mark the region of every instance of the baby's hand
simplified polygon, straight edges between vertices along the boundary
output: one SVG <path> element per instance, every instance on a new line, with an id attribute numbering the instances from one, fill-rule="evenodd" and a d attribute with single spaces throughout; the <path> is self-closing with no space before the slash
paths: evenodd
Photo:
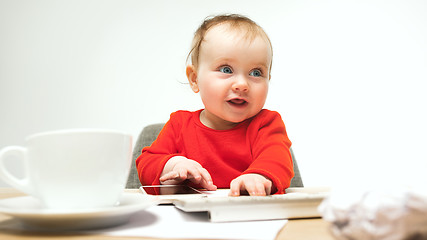
<path id="1" fill-rule="evenodd" d="M 230 184 L 230 196 L 239 196 L 241 191 L 242 192 L 248 192 L 249 195 L 254 196 L 261 196 L 270 195 L 272 187 L 272 181 L 263 176 L 259 174 L 244 174 L 234 179 Z"/>
<path id="2" fill-rule="evenodd" d="M 196 184 L 198 184 L 202 187 L 210 191 L 216 190 L 217 188 L 213 183 L 212 179 L 208 171 L 204 168 L 197 162 L 193 160 L 188 159 L 182 156 L 173 157 L 166 163 L 161 176 L 159 180 L 163 185 L 171 184 L 173 185 L 181 183 L 187 179 Z"/>

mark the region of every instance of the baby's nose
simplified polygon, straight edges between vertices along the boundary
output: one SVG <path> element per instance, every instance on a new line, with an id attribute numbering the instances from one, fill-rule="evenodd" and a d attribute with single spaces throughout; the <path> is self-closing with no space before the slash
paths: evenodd
<path id="1" fill-rule="evenodd" d="M 235 81 L 232 86 L 232 89 L 235 91 L 247 92 L 249 90 L 249 86 L 247 80 L 243 77 L 236 77 Z"/>

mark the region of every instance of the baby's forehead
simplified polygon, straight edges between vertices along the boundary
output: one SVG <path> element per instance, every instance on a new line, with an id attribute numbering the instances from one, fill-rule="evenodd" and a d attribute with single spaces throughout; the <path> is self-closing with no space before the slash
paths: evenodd
<path id="1" fill-rule="evenodd" d="M 231 35 L 235 37 L 240 37 L 251 41 L 257 37 L 266 38 L 264 39 L 268 40 L 268 38 L 264 32 L 259 27 L 247 24 L 242 23 L 240 24 L 234 24 L 226 22 L 224 22 L 211 27 L 206 33 L 205 36 L 206 37 L 210 34 L 216 34 L 218 33 L 226 35 Z"/>
<path id="2" fill-rule="evenodd" d="M 238 43 L 246 43 L 251 44 L 256 38 L 260 38 L 265 41 L 265 43 L 271 47 L 270 41 L 267 35 L 263 31 L 263 30 L 256 26 L 252 26 L 248 24 L 233 24 L 225 22 L 211 27 L 205 34 L 204 38 L 204 42 L 208 42 L 213 39 L 213 35 L 218 41 L 218 37 L 222 37 L 224 41 L 231 40 L 235 41 Z"/>
<path id="3" fill-rule="evenodd" d="M 199 51 L 200 61 L 203 61 L 207 59 L 215 59 L 215 61 L 219 61 L 225 59 L 228 61 L 233 61 L 237 59 L 240 61 L 256 62 L 258 64 L 262 64 L 270 68 L 272 60 L 272 52 L 271 45 L 268 38 L 264 38 L 262 34 L 253 32 L 249 32 L 245 29 L 239 28 L 232 28 L 229 26 L 223 26 L 220 25 L 213 27 L 207 32 Z M 243 61 L 242 56 L 247 56 L 244 59 Z"/>

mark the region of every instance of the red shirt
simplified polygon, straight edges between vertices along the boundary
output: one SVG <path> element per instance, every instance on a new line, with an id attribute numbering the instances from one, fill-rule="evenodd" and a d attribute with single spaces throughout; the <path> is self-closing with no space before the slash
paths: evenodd
<path id="1" fill-rule="evenodd" d="M 255 116 L 240 123 L 232 129 L 224 130 L 215 130 L 207 127 L 202 124 L 199 117 L 202 110 L 194 112 L 184 111 L 178 111 L 172 114 L 157 138 L 150 147 L 143 148 L 142 153 L 136 160 L 136 164 L 140 181 L 144 185 L 160 185 L 159 179 L 165 164 L 172 156 L 184 156 L 200 163 L 211 175 L 214 184 L 219 188 L 229 188 L 231 181 L 242 174 L 251 173 L 260 174 L 272 180 L 273 184 L 278 191 L 275 193 L 284 193 L 285 189 L 289 187 L 291 179 L 294 175 L 291 155 L 289 150 L 291 143 L 287 136 L 285 126 L 279 113 L 264 109 Z"/>

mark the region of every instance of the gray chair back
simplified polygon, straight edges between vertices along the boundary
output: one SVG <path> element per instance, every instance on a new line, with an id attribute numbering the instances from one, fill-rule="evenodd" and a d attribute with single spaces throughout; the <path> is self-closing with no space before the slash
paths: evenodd
<path id="1" fill-rule="evenodd" d="M 163 123 L 157 123 L 159 124 L 154 124 L 146 126 L 139 135 L 134 147 L 133 152 L 132 159 L 133 159 L 131 168 L 129 176 L 127 183 L 126 188 L 138 188 L 142 185 L 139 180 L 136 168 L 135 162 L 138 157 L 141 153 L 143 147 L 149 146 L 157 137 L 164 125 Z M 290 151 L 293 160 L 294 168 L 294 176 L 291 181 L 290 187 L 303 187 L 303 184 L 295 156 L 291 147 Z"/>

